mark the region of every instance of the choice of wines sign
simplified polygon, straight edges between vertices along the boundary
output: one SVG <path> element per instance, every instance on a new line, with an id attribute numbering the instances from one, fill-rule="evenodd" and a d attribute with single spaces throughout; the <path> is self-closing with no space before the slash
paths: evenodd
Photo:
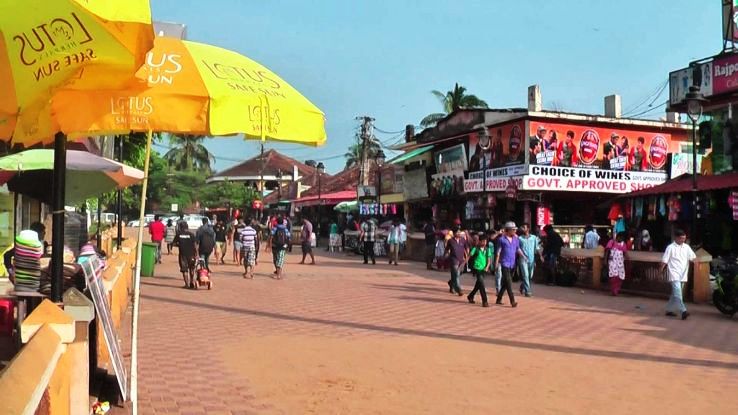
<path id="1" fill-rule="evenodd" d="M 547 190 L 581 192 L 618 193 L 626 193 L 655 186 L 664 183 L 668 177 L 666 173 L 658 172 L 618 171 L 583 168 L 548 166 L 535 166 L 530 166 L 529 174 L 523 177 L 521 189 L 526 190 Z"/>

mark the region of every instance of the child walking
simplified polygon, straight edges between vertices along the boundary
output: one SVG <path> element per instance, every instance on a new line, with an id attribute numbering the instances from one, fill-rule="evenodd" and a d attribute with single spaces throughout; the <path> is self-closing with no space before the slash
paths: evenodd
<path id="1" fill-rule="evenodd" d="M 485 273 L 489 272 L 492 262 L 493 255 L 488 243 L 487 235 L 482 233 L 479 237 L 476 245 L 470 250 L 470 261 L 472 272 L 476 280 L 474 288 L 467 297 L 469 303 L 475 304 L 474 298 L 476 293 L 479 292 L 482 299 L 482 307 L 489 307 L 486 289 L 484 283 Z"/>

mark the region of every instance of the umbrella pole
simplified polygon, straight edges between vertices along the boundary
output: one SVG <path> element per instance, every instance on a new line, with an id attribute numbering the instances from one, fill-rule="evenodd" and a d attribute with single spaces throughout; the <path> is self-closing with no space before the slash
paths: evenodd
<path id="1" fill-rule="evenodd" d="M 149 129 L 147 137 L 146 154 L 144 168 L 144 176 L 142 188 L 141 199 L 136 257 L 134 277 L 132 330 L 131 353 L 131 388 L 132 415 L 138 415 L 137 396 L 137 367 L 138 345 L 138 327 L 140 292 L 141 262 L 143 235 L 147 189 L 150 157 L 152 142 L 152 131 Z"/>
<path id="2" fill-rule="evenodd" d="M 96 237 L 97 245 L 98 249 L 101 249 L 102 242 L 101 233 L 101 199 L 99 196 L 97 199 L 97 224 Z"/>
<path id="3" fill-rule="evenodd" d="M 54 143 L 54 161 L 52 195 L 52 244 L 51 267 L 51 300 L 56 303 L 62 302 L 63 280 L 64 227 L 65 209 L 64 210 L 65 201 L 66 145 L 66 135 L 62 133 L 56 133 Z"/>
<path id="4" fill-rule="evenodd" d="M 117 206 L 116 204 L 117 212 L 117 249 L 120 249 L 122 244 L 122 190 L 118 188 L 117 193 Z M 117 153 L 118 162 L 123 163 L 123 136 L 121 135 L 116 137 Z"/>

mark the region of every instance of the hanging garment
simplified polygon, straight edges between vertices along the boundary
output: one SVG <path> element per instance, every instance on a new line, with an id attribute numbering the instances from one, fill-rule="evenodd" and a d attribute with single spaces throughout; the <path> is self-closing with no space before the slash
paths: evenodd
<path id="1" fill-rule="evenodd" d="M 679 214 L 681 210 L 680 200 L 674 194 L 668 200 L 668 221 L 677 221 L 679 218 Z"/>
<path id="2" fill-rule="evenodd" d="M 615 235 L 616 235 L 621 232 L 625 232 L 626 231 L 625 218 L 621 217 L 617 219 L 614 229 Z"/>
<path id="3" fill-rule="evenodd" d="M 658 208 L 659 216 L 664 217 L 668 216 L 667 215 L 667 205 L 666 200 L 667 200 L 665 196 L 660 196 L 659 199 L 659 206 Z"/>

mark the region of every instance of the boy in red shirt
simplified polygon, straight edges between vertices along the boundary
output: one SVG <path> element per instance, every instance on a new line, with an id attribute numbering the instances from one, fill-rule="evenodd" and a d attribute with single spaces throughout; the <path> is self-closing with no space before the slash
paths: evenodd
<path id="1" fill-rule="evenodd" d="M 166 228 L 164 224 L 160 219 L 160 215 L 155 215 L 154 221 L 149 224 L 149 232 L 151 236 L 151 241 L 157 244 L 157 250 L 156 259 L 157 263 L 161 264 L 161 244 L 163 239 L 164 239 Z"/>

